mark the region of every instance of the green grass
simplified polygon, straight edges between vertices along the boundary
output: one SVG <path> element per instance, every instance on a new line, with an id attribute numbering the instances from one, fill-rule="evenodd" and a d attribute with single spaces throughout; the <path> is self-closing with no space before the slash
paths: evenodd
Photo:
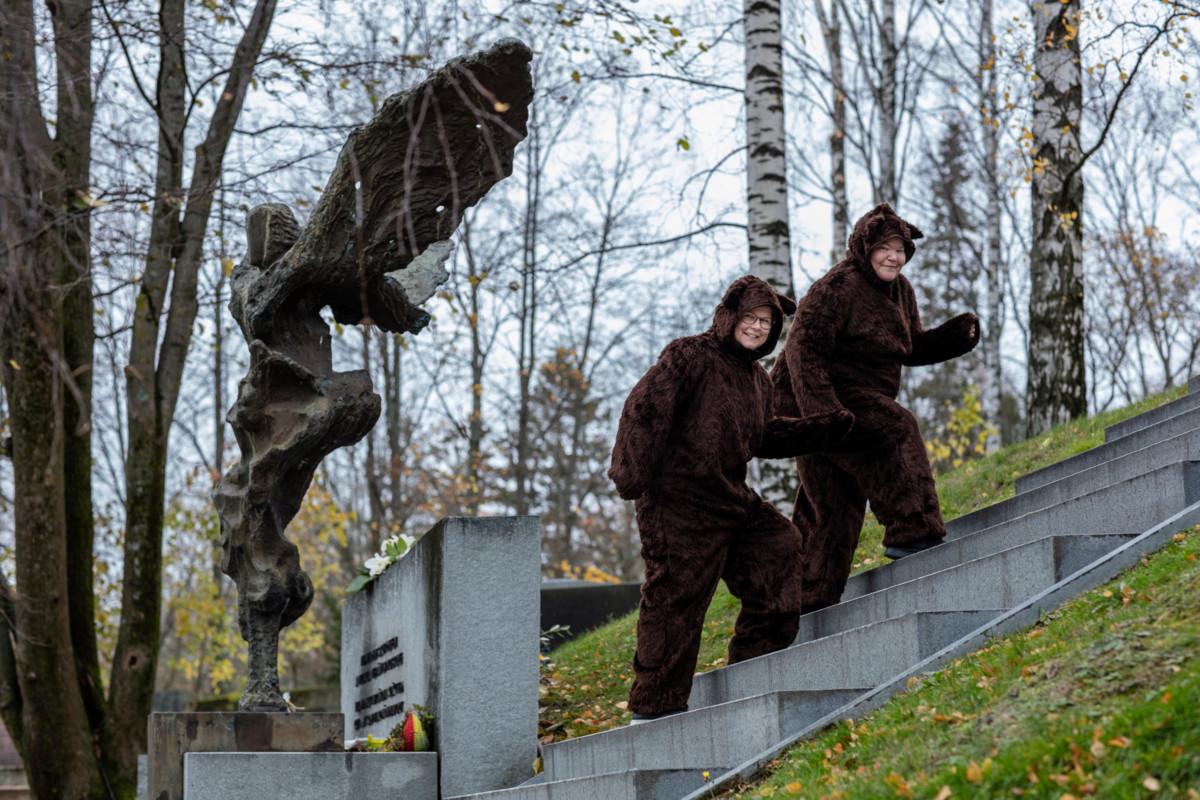
<path id="1" fill-rule="evenodd" d="M 612 622 L 555 650 L 542 670 L 539 732 L 544 742 L 574 737 L 624 724 L 630 719 L 625 703 L 632 678 L 631 665 L 635 642 L 635 613 Z M 1063 425 L 1042 436 L 1015 444 L 970 462 L 956 470 L 938 476 L 938 489 L 944 515 L 948 520 L 1013 495 L 1016 477 L 1102 443 L 1104 427 L 1181 396 L 1185 390 L 1182 386 L 1126 408 Z M 721 585 L 706 616 L 697 670 L 704 671 L 722 666 L 739 604 Z M 883 564 L 880 526 L 869 516 L 854 558 L 855 572 Z"/>

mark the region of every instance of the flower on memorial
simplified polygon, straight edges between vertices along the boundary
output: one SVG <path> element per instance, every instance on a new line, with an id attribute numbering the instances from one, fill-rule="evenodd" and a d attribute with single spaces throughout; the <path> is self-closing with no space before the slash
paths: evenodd
<path id="1" fill-rule="evenodd" d="M 372 580 L 380 575 L 392 564 L 401 558 L 416 541 L 415 537 L 401 534 L 392 536 L 382 542 L 380 546 L 379 552 L 368 558 L 346 590 L 347 594 L 360 591 Z"/>

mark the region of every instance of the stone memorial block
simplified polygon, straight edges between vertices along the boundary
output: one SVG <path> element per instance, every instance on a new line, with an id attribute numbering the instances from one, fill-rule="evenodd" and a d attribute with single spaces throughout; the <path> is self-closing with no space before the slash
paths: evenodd
<path id="1" fill-rule="evenodd" d="M 186 800 L 267 800 L 272 797 L 290 800 L 362 800 L 366 798 L 400 798 L 404 800 L 438 800 L 437 753 L 358 752 L 336 753 L 237 753 L 190 753 L 185 756 L 184 793 Z"/>
<path id="2" fill-rule="evenodd" d="M 450 796 L 510 787 L 530 777 L 536 752 L 539 638 L 540 528 L 536 517 L 446 518 L 413 545 L 409 551 L 360 592 L 347 596 L 343 610 L 341 661 L 341 702 L 347 739 L 387 735 L 409 709 L 420 705 L 434 715 L 434 743 L 439 759 L 441 795 Z"/>
<path id="3" fill-rule="evenodd" d="M 196 752 L 334 752 L 339 755 L 343 749 L 340 735 L 343 725 L 341 713 L 231 712 L 187 712 L 183 713 L 152 713 L 149 720 L 148 796 L 154 800 L 184 800 L 184 756 Z"/>

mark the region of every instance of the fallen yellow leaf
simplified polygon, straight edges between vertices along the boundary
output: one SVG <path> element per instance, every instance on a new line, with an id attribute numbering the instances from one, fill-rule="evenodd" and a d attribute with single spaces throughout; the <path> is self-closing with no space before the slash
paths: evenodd
<path id="1" fill-rule="evenodd" d="M 798 795 L 802 792 L 803 788 L 800 782 L 791 782 L 786 785 L 785 790 L 790 794 L 794 794 Z"/>
<path id="2" fill-rule="evenodd" d="M 972 760 L 967 767 L 965 776 L 967 781 L 973 783 L 981 783 L 983 776 L 981 766 Z"/>
<path id="3" fill-rule="evenodd" d="M 1109 745 L 1123 749 L 1128 748 L 1131 743 L 1129 738 L 1122 736 L 1115 736 L 1108 741 Z"/>
<path id="4" fill-rule="evenodd" d="M 1142 784 L 1149 792 L 1158 792 L 1162 788 L 1160 782 L 1153 776 L 1147 776 L 1142 780 Z"/>
<path id="5" fill-rule="evenodd" d="M 938 794 L 935 796 L 934 800 L 947 800 L 952 796 L 952 792 L 949 786 L 945 785 L 940 789 Z"/>

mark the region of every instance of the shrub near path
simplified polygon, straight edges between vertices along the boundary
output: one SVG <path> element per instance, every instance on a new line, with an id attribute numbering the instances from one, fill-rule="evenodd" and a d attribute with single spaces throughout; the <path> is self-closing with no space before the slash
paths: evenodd
<path id="1" fill-rule="evenodd" d="M 625 705 L 632 676 L 631 664 L 635 645 L 636 612 L 578 638 L 553 651 L 543 664 L 539 707 L 539 735 L 544 743 L 571 738 L 626 724 L 631 717 Z M 1128 407 L 1068 423 L 1037 438 L 1017 443 L 937 477 L 939 496 L 945 518 L 950 519 L 1013 496 L 1017 477 L 1103 443 L 1103 428 L 1184 395 L 1185 387 L 1178 387 Z M 706 617 L 697 670 L 705 671 L 723 666 L 726 648 L 740 605 L 721 583 Z M 853 561 L 855 573 L 882 565 L 881 527 L 869 514 Z"/>

